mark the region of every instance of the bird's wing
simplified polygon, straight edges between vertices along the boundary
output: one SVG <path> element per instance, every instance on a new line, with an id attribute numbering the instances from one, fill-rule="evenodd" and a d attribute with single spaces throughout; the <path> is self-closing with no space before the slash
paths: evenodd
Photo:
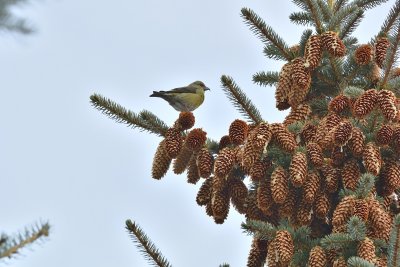
<path id="1" fill-rule="evenodd" d="M 194 93 L 195 95 L 196 91 L 196 88 L 191 86 L 185 86 L 187 87 L 182 87 L 176 88 L 166 92 L 167 93 Z"/>

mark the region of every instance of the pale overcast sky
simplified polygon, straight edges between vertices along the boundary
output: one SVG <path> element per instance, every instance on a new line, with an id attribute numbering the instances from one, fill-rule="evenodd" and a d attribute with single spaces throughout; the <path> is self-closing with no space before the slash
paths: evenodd
<path id="1" fill-rule="evenodd" d="M 34 24 L 37 32 L 30 36 L 2 33 L 0 44 L 1 99 L 0 112 L 0 167 L 2 207 L 1 231 L 12 233 L 38 220 L 49 221 L 53 228 L 48 241 L 30 250 L 23 250 L 23 255 L 8 261 L 9 265 L 18 267 L 149 266 L 124 230 L 124 221 L 129 218 L 137 221 L 174 267 L 217 266 L 226 261 L 233 267 L 245 266 L 251 239 L 241 232 L 240 224 L 245 218 L 232 209 L 224 225 L 216 225 L 194 201 L 200 184 L 187 184 L 185 175 L 177 176 L 170 171 L 160 182 L 151 178 L 151 162 L 160 138 L 116 123 L 90 106 L 88 97 L 95 92 L 110 98 L 135 112 L 148 109 L 171 125 L 179 114 L 161 100 L 148 97 L 152 90 L 183 86 L 195 80 L 202 80 L 211 88 L 202 107 L 195 111 L 196 127 L 203 127 L 210 137 L 217 140 L 227 132 L 230 122 L 241 117 L 224 95 L 219 80 L 222 74 L 231 75 L 259 108 L 265 120 L 271 122 L 282 121 L 285 115 L 274 108 L 273 89 L 256 86 L 251 82 L 252 74 L 262 70 L 279 70 L 282 63 L 268 60 L 262 55 L 263 46 L 242 21 L 239 15 L 241 7 L 251 7 L 291 45 L 299 41 L 303 27 L 290 24 L 288 16 L 296 7 L 289 1 L 255 0 L 210 0 L 198 1 L 176 0 L 120 0 L 110 1 L 88 0 L 37 0 L 17 12 Z M 367 14 L 367 18 L 356 33 L 361 44 L 367 42 L 376 34 L 388 10 L 396 1 L 392 0 Z"/>

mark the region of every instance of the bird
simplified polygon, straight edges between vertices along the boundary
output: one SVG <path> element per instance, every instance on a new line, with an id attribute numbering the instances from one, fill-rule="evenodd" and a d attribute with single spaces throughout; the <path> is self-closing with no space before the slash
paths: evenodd
<path id="1" fill-rule="evenodd" d="M 153 91 L 153 94 L 150 95 L 150 97 L 159 97 L 165 100 L 176 110 L 182 112 L 189 112 L 193 111 L 201 105 L 204 101 L 205 95 L 204 97 L 204 92 L 210 89 L 201 81 L 195 81 L 187 86 L 183 87 L 176 88 L 168 91 Z"/>

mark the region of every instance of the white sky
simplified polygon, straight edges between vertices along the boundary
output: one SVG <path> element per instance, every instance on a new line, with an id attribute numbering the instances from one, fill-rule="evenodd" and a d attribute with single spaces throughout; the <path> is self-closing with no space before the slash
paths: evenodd
<path id="1" fill-rule="evenodd" d="M 124 230 L 124 221 L 129 218 L 138 222 L 173 266 L 217 266 L 226 261 L 233 267 L 245 266 L 251 239 L 242 233 L 239 225 L 245 218 L 232 209 L 224 225 L 216 225 L 194 201 L 200 184 L 194 185 L 187 184 L 185 175 L 177 176 L 171 172 L 159 182 L 150 178 L 152 158 L 160 138 L 117 124 L 90 106 L 89 96 L 96 92 L 112 99 L 135 112 L 149 109 L 171 125 L 179 114 L 161 100 L 148 97 L 152 90 L 164 90 L 185 85 L 195 80 L 202 80 L 211 88 L 202 107 L 195 111 L 196 127 L 203 127 L 210 137 L 217 140 L 227 132 L 230 122 L 241 117 L 224 95 L 219 83 L 220 75 L 225 74 L 232 76 L 259 108 L 265 120 L 272 122 L 281 121 L 286 114 L 274 109 L 273 89 L 256 86 L 251 81 L 252 74 L 262 70 L 278 70 L 283 63 L 266 60 L 262 52 L 263 46 L 242 21 L 239 15 L 241 7 L 251 7 L 291 45 L 299 40 L 303 27 L 290 24 L 288 16 L 296 8 L 290 1 L 252 0 L 187 1 L 125 0 L 106 1 L 92 0 L 45 0 L 37 1 L 17 12 L 29 19 L 39 31 L 30 37 L 4 33 L 0 37 L 0 69 L 1 77 L 0 100 L 0 167 L 2 207 L 1 230 L 9 234 L 39 220 L 50 221 L 52 227 L 50 239 L 42 245 L 33 247 L 34 252 L 27 250 L 16 260 L 9 260 L 9 265 L 18 267 L 149 266 Z M 391 1 L 369 13 L 356 33 L 361 44 L 367 42 L 378 31 L 386 13 L 395 1 Z"/>

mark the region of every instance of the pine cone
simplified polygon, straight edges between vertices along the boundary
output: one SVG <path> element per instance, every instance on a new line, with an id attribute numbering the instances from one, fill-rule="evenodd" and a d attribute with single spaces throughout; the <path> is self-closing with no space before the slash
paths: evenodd
<path id="1" fill-rule="evenodd" d="M 178 120 L 175 123 L 175 127 L 182 131 L 187 130 L 193 127 L 195 123 L 195 118 L 192 112 L 180 112 Z"/>
<path id="2" fill-rule="evenodd" d="M 338 170 L 327 164 L 322 166 L 321 170 L 325 179 L 325 184 L 327 192 L 332 193 L 336 192 L 338 189 L 338 185 L 340 177 Z"/>
<path id="3" fill-rule="evenodd" d="M 305 203 L 304 200 L 301 200 L 297 208 L 296 209 L 296 223 L 300 226 L 309 226 L 311 222 L 312 218 L 312 205 L 308 203 Z"/>
<path id="4" fill-rule="evenodd" d="M 284 110 L 289 108 L 288 99 L 290 91 L 292 87 L 292 81 L 291 77 L 292 69 L 292 64 L 290 63 L 286 63 L 282 68 L 279 74 L 279 78 L 277 87 L 275 92 L 276 106 L 279 110 Z"/>
<path id="5" fill-rule="evenodd" d="M 213 213 L 213 217 L 216 224 L 222 224 L 228 216 L 230 204 L 229 200 L 229 196 L 227 190 L 217 192 L 213 192 L 211 201 L 211 205 Z"/>
<path id="6" fill-rule="evenodd" d="M 269 243 L 268 247 L 267 258 L 267 266 L 270 267 L 280 267 L 281 265 L 279 262 L 279 255 L 277 251 L 277 246 L 275 240 L 273 240 Z M 261 264 L 260 266 L 262 266 Z"/>
<path id="7" fill-rule="evenodd" d="M 237 119 L 231 123 L 229 130 L 229 136 L 231 141 L 234 145 L 238 145 L 242 144 L 247 136 L 248 132 L 248 127 L 247 123 L 242 120 Z"/>
<path id="8" fill-rule="evenodd" d="M 211 201 L 212 185 L 213 181 L 213 177 L 209 177 L 211 178 L 206 179 L 200 187 L 196 197 L 196 201 L 199 206 L 201 206 L 205 205 Z"/>
<path id="9" fill-rule="evenodd" d="M 362 156 L 364 149 L 364 139 L 365 139 L 364 135 L 361 130 L 357 127 L 353 127 L 352 130 L 352 136 L 349 141 L 348 144 L 348 146 L 353 155 L 353 156 L 357 158 Z"/>
<path id="10" fill-rule="evenodd" d="M 374 89 L 370 89 L 366 91 L 355 101 L 355 102 L 353 106 L 354 114 L 356 116 L 360 118 L 362 118 L 369 114 L 375 107 L 378 101 L 378 92 Z"/>
<path id="11" fill-rule="evenodd" d="M 377 84 L 378 82 L 381 78 L 381 70 L 379 66 L 377 65 L 379 64 L 374 63 L 370 72 L 369 77 L 371 81 L 373 84 Z"/>
<path id="12" fill-rule="evenodd" d="M 375 61 L 380 68 L 383 68 L 383 64 L 386 57 L 387 50 L 391 45 L 389 40 L 385 37 L 381 37 L 379 38 L 378 38 L 376 43 L 375 46 Z"/>
<path id="13" fill-rule="evenodd" d="M 366 44 L 359 46 L 356 50 L 354 56 L 356 63 L 360 65 L 366 65 L 372 60 L 373 56 L 373 50 L 371 46 L 367 44 Z"/>
<path id="14" fill-rule="evenodd" d="M 275 202 L 275 203 L 282 204 L 285 200 L 288 194 L 289 189 L 288 184 L 288 175 L 284 168 L 280 166 L 279 166 L 277 167 L 276 167 L 271 176 L 271 187 L 272 197 Z"/>
<path id="15" fill-rule="evenodd" d="M 391 91 L 387 90 L 380 90 L 378 94 L 378 103 L 382 113 L 387 120 L 389 121 L 393 121 L 396 119 L 397 113 L 396 102 L 396 98 L 395 94 Z"/>
<path id="16" fill-rule="evenodd" d="M 366 169 L 369 172 L 376 176 L 377 175 L 379 174 L 381 168 L 381 164 L 382 162 L 380 153 L 379 149 L 374 143 L 370 142 L 371 143 L 366 144 L 363 153 L 363 162 Z"/>
<path id="17" fill-rule="evenodd" d="M 327 264 L 327 260 L 325 252 L 322 247 L 318 246 L 316 246 L 311 249 L 308 262 L 308 266 L 311 267 L 325 267 Z"/>
<path id="18" fill-rule="evenodd" d="M 356 160 L 352 159 L 343 164 L 344 165 L 342 171 L 342 179 L 343 185 L 346 189 L 355 190 L 358 184 L 359 179 L 361 175 L 361 172 Z"/>
<path id="19" fill-rule="evenodd" d="M 310 124 L 306 124 L 303 128 L 301 134 L 302 140 L 303 138 L 304 143 L 314 142 L 316 138 L 317 128 L 317 126 Z"/>
<path id="20" fill-rule="evenodd" d="M 232 203 L 237 210 L 241 214 L 245 213 L 245 207 L 246 199 L 248 195 L 248 190 L 246 186 L 241 179 L 237 178 L 233 178 L 235 179 L 229 179 L 228 186 L 229 194 L 231 198 Z"/>
<path id="21" fill-rule="evenodd" d="M 393 138 L 394 131 L 392 127 L 390 125 L 384 124 L 386 125 L 382 125 L 382 127 L 377 131 L 375 141 L 376 139 L 376 143 L 380 146 L 382 146 L 390 144 Z"/>
<path id="22" fill-rule="evenodd" d="M 400 127 L 398 126 L 393 129 L 393 147 L 399 154 L 400 150 Z"/>
<path id="23" fill-rule="evenodd" d="M 289 169 L 290 176 L 291 182 L 295 187 L 301 187 L 305 181 L 307 173 L 308 168 L 307 163 L 307 158 L 305 154 L 301 152 L 296 152 L 292 158 L 292 160 Z"/>
<path id="24" fill-rule="evenodd" d="M 336 146 L 332 148 L 331 155 L 331 162 L 332 166 L 336 167 L 340 167 L 343 163 L 346 157 L 346 152 L 344 148 L 340 146 Z"/>
<path id="25" fill-rule="evenodd" d="M 334 267 L 347 267 L 347 264 L 344 258 L 342 257 L 340 257 L 334 261 L 333 266 Z"/>
<path id="26" fill-rule="evenodd" d="M 310 36 L 306 44 L 304 53 L 305 63 L 305 67 L 311 70 L 315 69 L 320 63 L 322 56 L 322 44 L 321 39 L 319 35 L 312 35 L 314 36 Z"/>
<path id="27" fill-rule="evenodd" d="M 309 172 L 307 176 L 307 180 L 305 182 L 303 187 L 304 189 L 303 194 L 303 198 L 304 202 L 311 204 L 313 204 L 316 197 L 317 193 L 320 188 L 321 182 L 321 177 L 315 172 Z"/>
<path id="28" fill-rule="evenodd" d="M 350 140 L 352 133 L 352 125 L 350 121 L 346 120 L 342 121 L 335 127 L 335 128 L 333 132 L 333 137 L 334 143 L 338 146 L 343 146 Z"/>
<path id="29" fill-rule="evenodd" d="M 255 238 L 254 238 L 252 243 L 247 262 L 247 267 L 259 267 L 263 265 L 266 260 L 268 249 L 268 241 Z"/>
<path id="30" fill-rule="evenodd" d="M 274 241 L 276 245 L 276 250 L 279 258 L 279 262 L 285 265 L 287 265 L 292 259 L 294 252 L 294 247 L 293 240 L 291 235 L 288 231 L 282 230 L 280 230 L 276 232 L 276 236 L 274 240 Z"/>
<path id="31" fill-rule="evenodd" d="M 392 79 L 396 79 L 394 78 L 400 77 L 400 67 L 397 67 L 393 69 L 390 77 Z"/>
<path id="32" fill-rule="evenodd" d="M 219 151 L 226 147 L 227 147 L 233 143 L 231 141 L 229 135 L 225 135 L 221 137 L 218 148 Z"/>
<path id="33" fill-rule="evenodd" d="M 292 216 L 294 214 L 296 201 L 298 200 L 297 197 L 296 189 L 292 187 L 289 187 L 288 194 L 285 199 L 285 200 L 281 205 L 279 208 L 279 213 L 280 217 L 284 218 L 288 218 Z"/>
<path id="34" fill-rule="evenodd" d="M 286 117 L 283 123 L 283 125 L 287 126 L 295 122 L 303 121 L 306 120 L 311 113 L 312 112 L 311 107 L 307 104 L 300 104 L 300 105 L 294 108 L 292 108 L 290 112 Z"/>
<path id="35" fill-rule="evenodd" d="M 187 179 L 188 183 L 195 184 L 200 180 L 199 169 L 198 171 L 197 162 L 197 155 L 195 154 L 193 154 L 189 162 L 187 172 Z"/>
<path id="36" fill-rule="evenodd" d="M 266 146 L 267 146 L 272 137 L 272 131 L 270 126 L 266 123 L 262 123 L 255 128 L 249 135 L 243 147 L 243 156 L 241 162 L 244 169 L 250 170 L 252 166 L 256 161 L 256 160 L 260 158 L 261 154 Z"/>
<path id="37" fill-rule="evenodd" d="M 309 91 L 310 87 L 304 87 L 304 88 L 300 86 L 295 84 L 296 85 L 293 85 L 292 89 L 289 94 L 288 102 L 290 106 L 290 107 L 294 108 L 303 103 L 305 100 Z"/>
<path id="38" fill-rule="evenodd" d="M 314 210 L 317 217 L 321 219 L 325 219 L 329 211 L 330 205 L 329 199 L 325 192 L 319 192 L 316 198 L 315 202 L 315 206 Z"/>
<path id="39" fill-rule="evenodd" d="M 165 144 L 168 156 L 171 158 L 176 158 L 182 148 L 183 141 L 182 138 L 181 131 L 175 128 L 171 128 L 167 130 L 165 138 Z"/>
<path id="40" fill-rule="evenodd" d="M 193 151 L 186 146 L 184 145 L 183 147 L 174 161 L 173 166 L 173 170 L 175 174 L 182 174 L 186 169 L 188 165 L 190 160 L 193 153 Z"/>
<path id="41" fill-rule="evenodd" d="M 323 154 L 322 149 L 318 144 L 313 142 L 309 142 L 306 147 L 307 151 L 307 155 L 309 160 L 314 166 L 318 168 L 318 167 L 322 166 L 323 162 L 324 162 L 324 158 Z"/>
<path id="42" fill-rule="evenodd" d="M 358 199 L 354 201 L 356 202 L 355 203 L 354 216 L 357 216 L 365 222 L 369 221 L 368 220 L 369 213 L 369 209 L 368 202 L 364 199 Z"/>
<path id="43" fill-rule="evenodd" d="M 218 155 L 215 161 L 214 168 L 214 174 L 219 177 L 223 177 L 227 176 L 233 167 L 235 158 L 235 154 L 233 149 L 229 148 L 224 148 Z"/>
<path id="44" fill-rule="evenodd" d="M 263 149 L 267 146 L 270 141 L 272 137 L 272 129 L 268 123 L 264 122 L 261 122 L 254 130 L 255 135 L 252 135 L 251 140 L 252 143 L 256 148 Z"/>
<path id="45" fill-rule="evenodd" d="M 335 113 L 339 114 L 343 112 L 350 107 L 350 99 L 347 97 L 341 94 L 331 100 L 328 106 L 328 110 L 331 112 L 335 112 Z"/>
<path id="46" fill-rule="evenodd" d="M 384 170 L 381 176 L 383 180 L 387 194 L 392 194 L 394 190 L 400 188 L 400 164 L 396 161 L 392 160 L 388 161 L 387 159 Z"/>
<path id="47" fill-rule="evenodd" d="M 371 228 L 373 234 L 372 237 L 376 238 L 380 238 L 385 240 L 388 241 L 391 229 L 391 224 L 392 220 L 389 214 L 381 208 L 379 203 L 375 200 L 370 202 L 369 220 Z"/>
<path id="48" fill-rule="evenodd" d="M 329 32 L 324 32 L 321 36 L 322 46 L 324 49 L 328 51 L 328 53 L 335 57 L 343 57 L 346 53 L 346 48 L 344 44 L 340 38 L 338 37 L 337 33 L 332 31 L 327 31 Z"/>
<path id="49" fill-rule="evenodd" d="M 336 228 L 340 227 L 346 223 L 348 219 L 352 216 L 354 212 L 355 202 L 355 197 L 353 196 L 345 196 L 336 207 L 333 214 L 332 220 L 332 224 L 334 228 Z"/>
<path id="50" fill-rule="evenodd" d="M 207 133 L 202 130 L 203 129 L 197 128 L 192 130 L 188 133 L 188 134 L 185 141 L 185 146 L 192 150 L 193 151 L 199 151 L 204 145 L 206 141 L 206 135 Z"/>
<path id="51" fill-rule="evenodd" d="M 311 76 L 310 72 L 306 69 L 305 65 L 305 61 L 304 58 L 298 57 L 292 61 L 292 70 L 291 77 L 292 79 L 294 84 L 298 86 L 299 88 L 304 90 L 309 88 L 311 83 Z"/>
<path id="52" fill-rule="evenodd" d="M 288 131 L 286 127 L 285 128 L 282 124 L 276 123 L 274 123 L 270 125 L 271 127 L 272 135 L 280 147 L 284 150 L 288 152 L 293 152 L 297 146 L 297 144 L 294 135 Z"/>
<path id="53" fill-rule="evenodd" d="M 246 219 L 257 220 L 262 220 L 264 219 L 264 215 L 262 211 L 258 206 L 259 206 L 258 201 L 258 190 L 254 191 L 249 191 L 248 198 L 247 196 L 245 205 L 246 209 Z"/>
<path id="54" fill-rule="evenodd" d="M 272 197 L 270 182 L 271 181 L 260 181 L 257 190 L 257 206 L 263 213 L 267 215 L 271 213 L 271 209 L 273 204 Z"/>
<path id="55" fill-rule="evenodd" d="M 155 155 L 153 159 L 152 170 L 152 177 L 155 179 L 160 180 L 167 172 L 171 163 L 172 159 L 168 154 L 166 147 L 165 140 L 164 140 L 159 143 Z"/>
<path id="56" fill-rule="evenodd" d="M 199 152 L 197 156 L 197 159 L 198 169 L 200 177 L 205 178 L 211 177 L 210 176 L 212 172 L 214 159 L 210 152 L 209 152 L 207 148 L 202 148 Z"/>
<path id="57" fill-rule="evenodd" d="M 263 179 L 264 179 L 267 173 L 269 168 L 272 166 L 272 162 L 267 158 L 263 158 L 265 159 L 257 159 L 254 163 L 250 171 L 250 177 L 253 182 L 262 180 Z"/>

